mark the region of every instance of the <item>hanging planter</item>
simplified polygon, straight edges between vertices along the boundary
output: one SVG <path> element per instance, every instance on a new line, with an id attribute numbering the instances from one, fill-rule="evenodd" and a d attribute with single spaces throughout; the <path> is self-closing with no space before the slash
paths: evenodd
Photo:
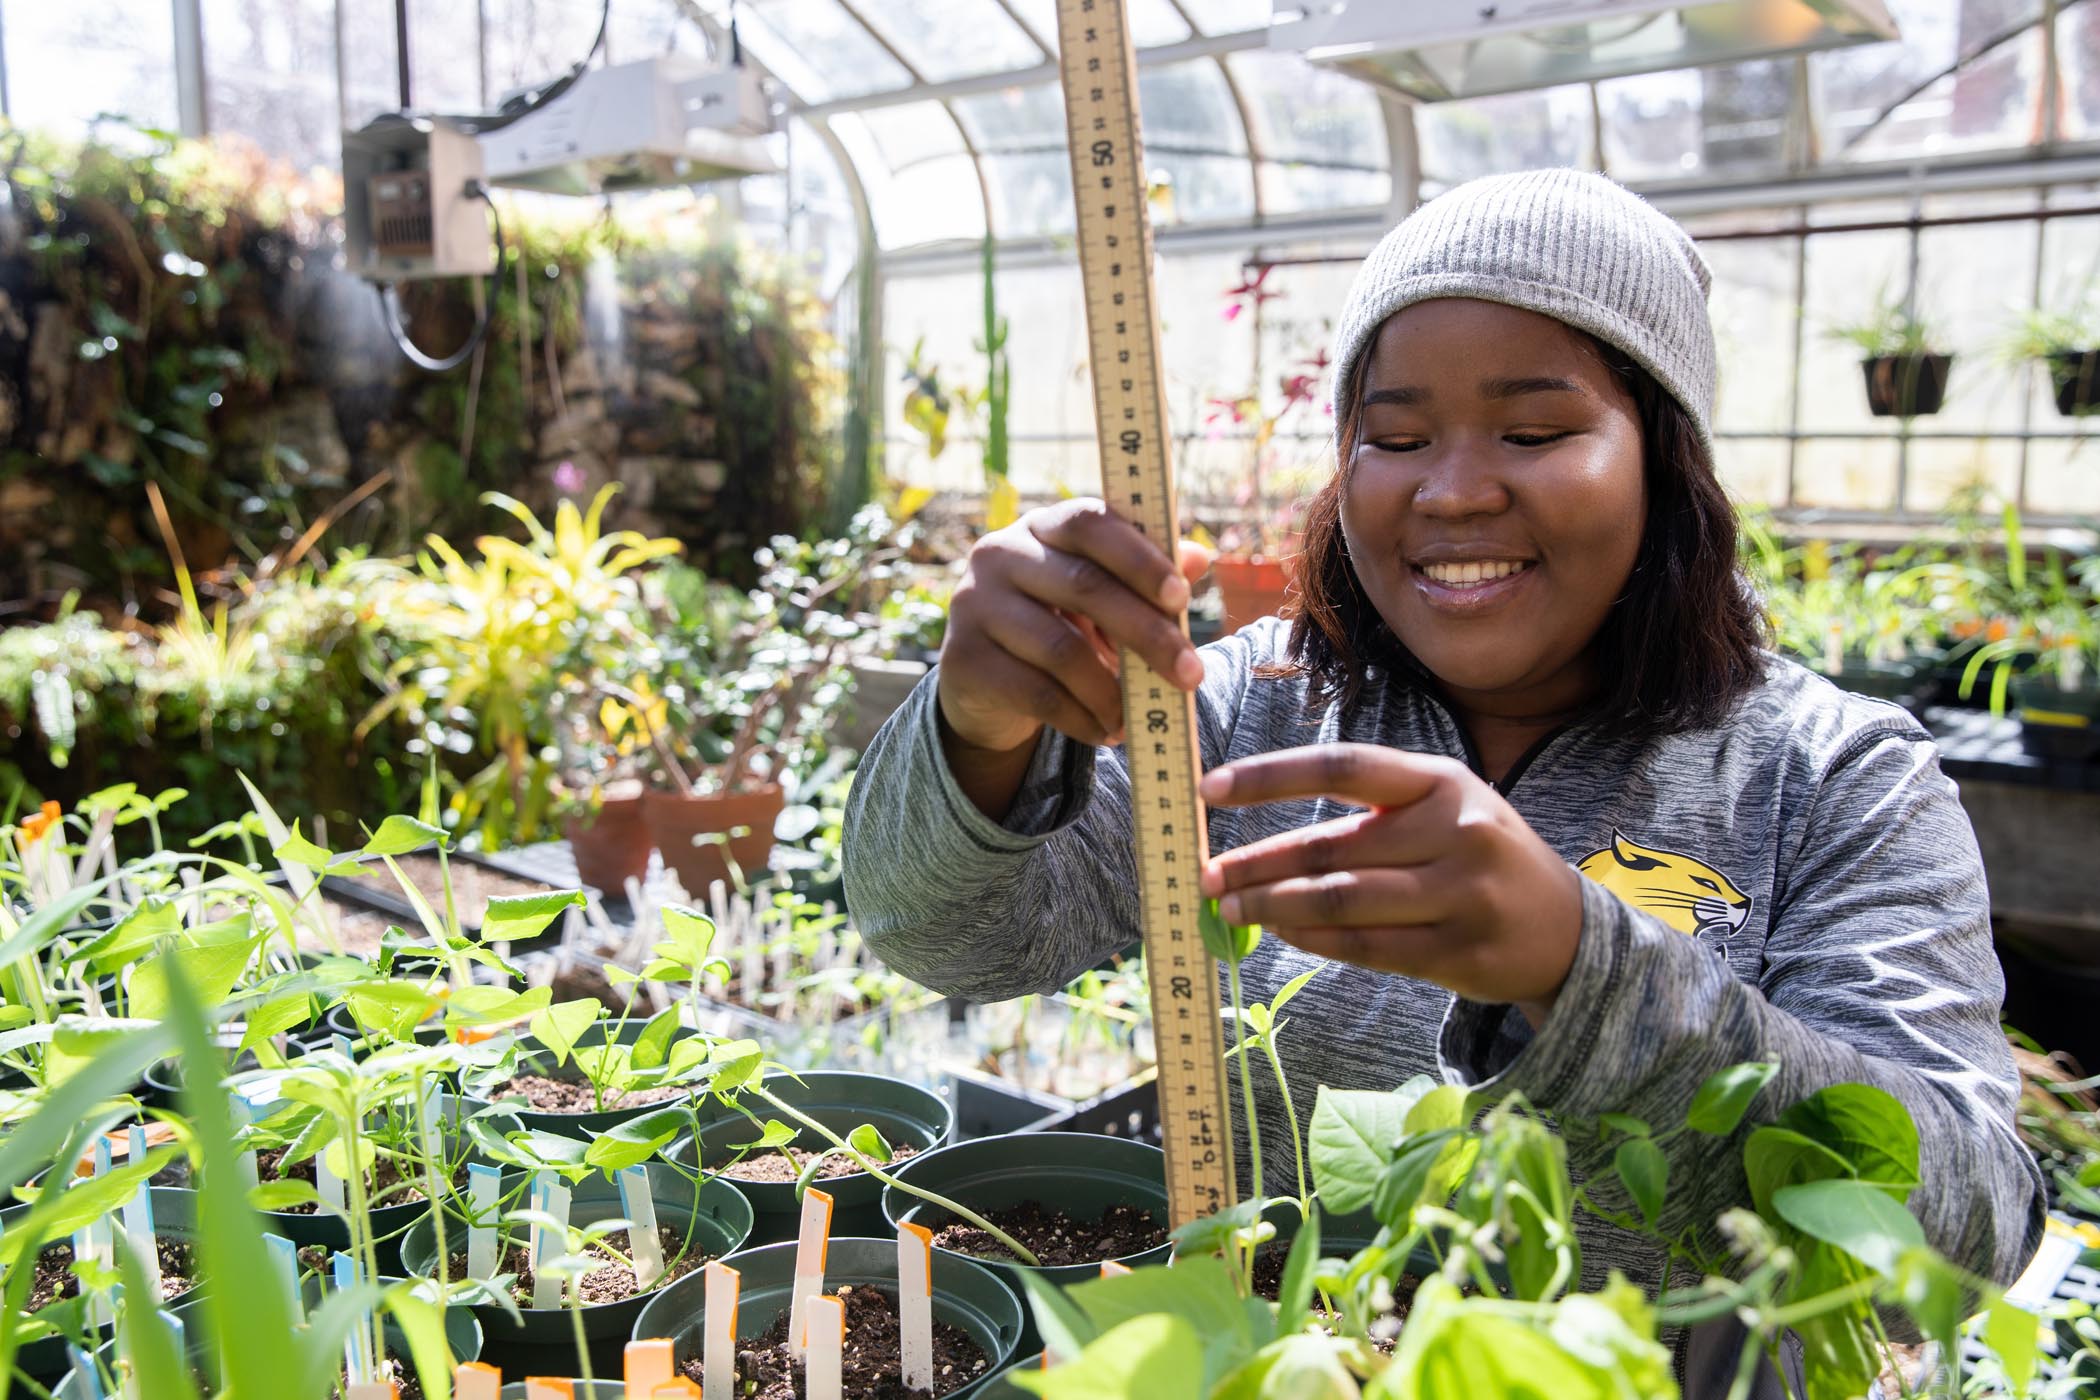
<path id="1" fill-rule="evenodd" d="M 982 1263 L 936 1250 L 931 1271 L 933 1321 L 960 1330 L 984 1357 L 980 1376 L 942 1394 L 943 1400 L 970 1400 L 1012 1359 L 1024 1330 L 1024 1308 L 1015 1290 Z M 760 1339 L 789 1308 L 798 1246 L 784 1243 L 749 1251 L 728 1262 L 741 1276 L 734 1332 L 739 1343 Z M 705 1278 L 693 1273 L 662 1290 L 642 1311 L 633 1333 L 636 1339 L 671 1338 L 680 1366 L 700 1356 L 705 1313 Z M 873 1288 L 895 1298 L 898 1286 L 897 1243 L 892 1239 L 831 1238 L 823 1271 L 825 1290 Z"/>
<path id="2" fill-rule="evenodd" d="M 1925 353 L 1876 356 L 1864 360 L 1861 366 L 1872 416 L 1908 418 L 1937 414 L 1943 405 L 1953 357 L 1949 354 Z"/>
<path id="3" fill-rule="evenodd" d="M 752 1226 L 752 1208 L 735 1186 L 717 1177 L 698 1187 L 670 1168 L 654 1162 L 644 1167 L 659 1224 L 684 1240 L 690 1223 L 690 1245 L 683 1258 L 687 1262 L 726 1257 L 744 1246 Z M 512 1347 L 573 1347 L 574 1325 L 570 1307 L 537 1308 L 521 1304 L 518 1320 L 495 1304 L 475 1304 L 470 1307 L 497 1351 Z M 667 1287 L 662 1284 L 620 1298 L 583 1305 L 581 1310 L 584 1335 L 592 1343 L 627 1340 L 647 1304 Z M 595 1173 L 571 1188 L 570 1221 L 575 1226 L 628 1217 L 617 1185 Z M 435 1277 L 437 1245 L 434 1225 L 427 1211 L 402 1239 L 401 1256 L 405 1270 L 414 1277 Z M 468 1224 L 464 1216 L 447 1211 L 448 1244 L 456 1256 L 466 1253 Z M 522 1199 L 528 1174 L 508 1171 L 501 1180 L 503 1197 Z M 511 1272 L 502 1262 L 509 1244 L 523 1245 L 524 1228 L 499 1233 L 498 1273 Z M 700 1281 L 701 1269 L 695 1262 L 691 1272 L 671 1282 Z M 677 1258 L 666 1258 L 673 1270 L 682 1266 Z"/>
<path id="4" fill-rule="evenodd" d="M 2062 350 L 2050 353 L 2047 358 L 2057 409 L 2063 416 L 2078 416 L 2100 410 L 2100 347 Z"/>
<path id="5" fill-rule="evenodd" d="M 946 1144 L 954 1128 L 954 1109 L 947 1099 L 916 1086 L 870 1074 L 815 1071 L 770 1077 L 766 1085 L 795 1108 L 843 1136 L 862 1123 L 872 1124 L 893 1149 L 908 1149 L 914 1159 Z M 770 1152 L 755 1162 L 748 1158 L 735 1169 L 747 1175 L 726 1174 L 750 1202 L 755 1216 L 750 1242 L 760 1245 L 795 1239 L 800 1207 L 788 1161 Z M 833 1198 L 833 1233 L 842 1236 L 891 1234 L 883 1211 L 881 1183 L 863 1171 L 848 1170 L 815 1183 Z M 755 1139 L 760 1129 L 744 1113 L 719 1108 L 701 1124 L 697 1160 L 691 1136 L 670 1148 L 669 1160 L 716 1170 L 735 1156 L 734 1146 Z M 790 1152 L 813 1153 L 829 1145 L 806 1128 L 790 1146 Z M 837 1168 L 852 1168 L 849 1160 L 833 1158 Z"/>

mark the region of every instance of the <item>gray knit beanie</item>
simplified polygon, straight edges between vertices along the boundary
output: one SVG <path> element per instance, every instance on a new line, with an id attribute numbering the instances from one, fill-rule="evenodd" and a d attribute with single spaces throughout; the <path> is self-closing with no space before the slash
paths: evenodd
<path id="1" fill-rule="evenodd" d="M 1715 341 L 1706 306 L 1710 272 L 1684 228 L 1604 175 L 1570 169 L 1546 169 L 1474 179 L 1426 203 L 1389 232 L 1364 262 L 1354 280 L 1338 327 L 1332 400 L 1337 431 L 1352 420 L 1359 365 L 1383 321 L 1419 301 L 1455 297 L 1493 301 L 1540 313 L 1590 333 L 1622 351 L 1650 373 L 1687 410 L 1710 457 L 1716 374 Z"/>

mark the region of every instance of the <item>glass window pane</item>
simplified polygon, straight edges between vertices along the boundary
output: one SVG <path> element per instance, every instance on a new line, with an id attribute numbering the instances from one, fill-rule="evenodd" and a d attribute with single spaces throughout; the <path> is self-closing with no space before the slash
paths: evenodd
<path id="1" fill-rule="evenodd" d="M 1054 151 L 1063 156 L 1066 141 L 1063 102 L 1058 88 L 1052 84 L 1037 84 L 955 99 L 951 106 L 981 152 L 1042 154 Z"/>
<path id="2" fill-rule="evenodd" d="M 1253 171 L 1245 158 L 1246 140 L 1233 99 L 1220 70 L 1212 62 L 1202 60 L 1140 70 L 1140 83 L 1146 162 L 1154 193 L 1154 219 L 1161 224 L 1213 222 L 1248 216 L 1253 212 Z"/>
<path id="3" fill-rule="evenodd" d="M 1293 55 L 1250 52 L 1232 55 L 1226 60 L 1254 122 L 1253 145 L 1261 152 L 1264 207 L 1270 213 L 1367 206 L 1382 203 L 1390 196 L 1390 176 L 1384 119 L 1378 98 L 1369 88 L 1327 67 L 1313 65 Z"/>
<path id="4" fill-rule="evenodd" d="M 921 161 L 938 156 L 964 153 L 965 147 L 955 121 L 946 108 L 936 102 L 921 102 L 871 109 L 859 114 L 876 142 L 886 163 L 893 172 L 899 172 Z"/>
<path id="5" fill-rule="evenodd" d="M 2087 517 L 2100 516 L 2100 437 L 2088 435 L 2072 439 L 2037 440 L 2030 445 L 2025 509 L 2035 514 Z"/>
<path id="6" fill-rule="evenodd" d="M 1168 0 L 1131 0 L 1126 9 L 1130 19 L 1134 42 L 1140 48 L 1177 42 L 1191 37 L 1191 30 Z M 1054 51 L 1057 45 L 1056 0 L 1011 0 L 1013 8 L 1043 44 Z"/>
<path id="7" fill-rule="evenodd" d="M 1902 277 L 1908 258 L 1907 234 L 1899 230 L 1813 235 L 1808 239 L 1803 307 L 1808 320 L 1803 328 L 1800 421 L 1803 432 L 1824 431 L 1894 433 L 1896 420 L 1869 415 L 1858 348 L 1832 334 L 1839 326 L 1865 319 L 1878 298 L 1900 299 L 1903 293 Z"/>
<path id="8" fill-rule="evenodd" d="M 1908 448 L 1904 509 L 1932 513 L 1944 512 L 1965 496 L 1996 502 L 2012 500 L 2017 490 L 2020 454 L 2018 440 L 1982 437 L 1962 441 L 1913 440 Z"/>
<path id="9" fill-rule="evenodd" d="M 2027 144 L 2040 74 L 2040 34 L 2033 30 L 1977 59 L 1903 103 L 1876 125 L 1878 114 L 1920 82 L 1995 36 L 2039 13 L 2041 0 L 1964 0 L 1957 6 L 1942 0 L 1890 0 L 1903 41 L 1814 54 L 1810 59 L 1826 161 L 1876 161 Z"/>
<path id="10" fill-rule="evenodd" d="M 380 114 L 399 109 L 395 24 L 391 0 L 338 0 L 342 42 L 343 120 L 353 130 Z"/>
<path id="11" fill-rule="evenodd" d="M 1054 153 L 986 156 L 984 163 L 992 205 L 992 217 L 999 237 L 1022 237 L 1073 232 L 1074 214 L 1070 169 L 1067 155 L 1061 148 Z"/>
<path id="12" fill-rule="evenodd" d="M 482 50 L 487 73 L 490 105 L 499 104 L 506 95 L 526 87 L 535 87 L 567 71 L 589 52 L 599 25 L 603 5 L 592 0 L 485 0 L 486 31 Z M 412 20 L 411 55 L 425 44 L 422 24 Z M 430 8 L 462 12 L 471 20 L 472 7 L 451 3 Z M 425 65 L 417 60 L 418 75 Z"/>
<path id="13" fill-rule="evenodd" d="M 205 0 L 202 12 L 208 130 L 215 134 L 238 135 L 270 154 L 302 168 L 335 164 L 340 148 L 335 70 L 334 0 Z"/>
<path id="14" fill-rule="evenodd" d="M 171 6 L 164 0 L 70 0 L 66 2 L 8 6 L 5 40 L 11 118 L 17 124 L 76 134 L 105 113 L 166 130 L 178 126 Z"/>
<path id="15" fill-rule="evenodd" d="M 1780 170 L 1786 165 L 1786 124 L 1795 84 L 1796 66 L 1788 59 L 1650 74 L 1606 81 L 1597 86 L 1603 121 L 1606 169 L 1624 181 L 1706 174 L 1733 174 Z"/>
<path id="16" fill-rule="evenodd" d="M 843 113 L 830 122 L 865 186 L 879 244 L 887 249 L 954 240 L 980 240 L 985 233 L 983 195 L 975 166 L 965 154 L 928 157 L 893 173 L 863 116 Z"/>
<path id="17" fill-rule="evenodd" d="M 910 84 L 910 74 L 861 26 L 832 0 L 767 0 L 762 4 L 747 4 L 738 9 L 740 32 L 757 57 L 805 102 L 824 102 L 904 88 Z"/>
<path id="18" fill-rule="evenodd" d="M 1199 29 L 1206 35 L 1234 33 L 1267 27 L 1270 22 L 1272 7 L 1271 0 L 1185 0 L 1187 11 Z"/>
<path id="19" fill-rule="evenodd" d="M 485 100 L 482 88 L 482 62 L 463 57 L 484 53 L 482 30 L 477 8 L 450 0 L 410 0 L 411 93 L 417 109 L 450 112 L 476 112 L 494 104 L 505 91 L 524 82 L 538 83 L 567 70 L 588 52 L 596 31 L 596 11 L 584 16 L 580 23 L 573 17 L 547 27 L 550 34 L 575 40 L 573 49 L 565 53 L 548 53 L 549 68 L 514 81 L 505 79 L 491 63 L 488 74 L 489 91 Z M 492 30 L 502 6 L 492 2 L 488 8 Z M 569 1 L 581 10 L 580 0 Z"/>
<path id="20" fill-rule="evenodd" d="M 881 0 L 862 5 L 858 11 L 920 76 L 933 82 L 1033 66 L 1043 61 L 1042 50 L 991 0 Z"/>
<path id="21" fill-rule="evenodd" d="M 1897 469 L 1897 443 L 1892 439 L 1805 439 L 1798 444 L 1796 496 L 1797 505 L 1854 510 L 1888 510 L 1895 504 Z"/>
<path id="22" fill-rule="evenodd" d="M 1787 476 L 1787 443 L 1766 439 L 1722 439 L 1716 443 L 1716 468 L 1719 479 L 1735 500 L 1746 505 L 1766 505 L 1776 507 L 1785 504 Z"/>
<path id="23" fill-rule="evenodd" d="M 1542 91 L 1423 105 L 1415 113 L 1423 173 L 1440 182 L 1455 184 L 1478 175 L 1546 166 L 1595 166 L 1587 85 L 1570 85 Z"/>
<path id="24" fill-rule="evenodd" d="M 1919 306 L 1947 350 L 1955 354 L 1945 405 L 1929 424 L 1934 430 L 2020 431 L 2028 387 L 2023 366 L 2006 364 L 1996 347 L 2015 327 L 2020 308 L 2029 303 L 2037 253 L 2034 225 L 2022 223 L 1931 227 L 1919 233 Z M 1932 201 L 1927 210 L 1934 215 L 1956 214 L 1978 205 L 1972 197 Z"/>
<path id="25" fill-rule="evenodd" d="M 1708 242 L 1700 246 L 1713 274 L 1709 306 L 1719 353 L 1719 383 L 1714 424 L 1722 431 L 1786 431 L 1793 378 L 1793 337 L 1795 325 L 1795 242 L 1791 239 L 1755 239 Z"/>
<path id="26" fill-rule="evenodd" d="M 2057 49 L 2065 98 L 2063 134 L 2066 139 L 2100 139 L 2100 9 L 2089 0 L 2078 8 L 2058 16 Z"/>

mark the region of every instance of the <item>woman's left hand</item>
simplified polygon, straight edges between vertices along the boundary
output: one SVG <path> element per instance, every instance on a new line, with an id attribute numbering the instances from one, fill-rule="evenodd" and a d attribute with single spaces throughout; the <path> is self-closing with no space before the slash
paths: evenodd
<path id="1" fill-rule="evenodd" d="M 1537 1027 L 1550 1011 L 1574 958 L 1582 923 L 1581 879 L 1488 784 L 1455 760 L 1347 742 L 1281 751 L 1227 764 L 1205 775 L 1200 792 L 1210 805 L 1232 807 L 1324 796 L 1371 809 L 1266 839 L 1215 857 L 1205 868 L 1202 886 L 1233 924 L 1259 923 L 1305 951 L 1436 982 L 1465 998 L 1486 1003 L 1515 1003 Z"/>

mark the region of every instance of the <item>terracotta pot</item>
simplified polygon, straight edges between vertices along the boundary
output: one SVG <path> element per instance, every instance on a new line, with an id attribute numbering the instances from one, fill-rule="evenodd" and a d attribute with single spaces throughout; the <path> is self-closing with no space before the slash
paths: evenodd
<path id="1" fill-rule="evenodd" d="M 713 881 L 734 886 L 720 841 L 694 845 L 695 839 L 748 826 L 748 833 L 731 839 L 726 847 L 749 882 L 766 872 L 773 843 L 774 823 L 786 805 L 783 790 L 776 784 L 731 793 L 690 796 L 652 791 L 643 797 L 647 830 L 668 866 L 676 872 L 689 897 L 703 902 Z"/>
<path id="2" fill-rule="evenodd" d="M 1222 635 L 1229 635 L 1256 619 L 1281 613 L 1291 583 L 1292 561 L 1261 556 L 1246 557 L 1220 557 L 1212 562 L 1211 571 L 1222 596 L 1224 608 Z"/>
<path id="3" fill-rule="evenodd" d="M 645 796 L 604 798 L 595 814 L 569 816 L 564 823 L 564 833 L 570 845 L 581 881 L 613 899 L 624 899 L 626 879 L 645 880 L 654 843 L 644 816 Z"/>

